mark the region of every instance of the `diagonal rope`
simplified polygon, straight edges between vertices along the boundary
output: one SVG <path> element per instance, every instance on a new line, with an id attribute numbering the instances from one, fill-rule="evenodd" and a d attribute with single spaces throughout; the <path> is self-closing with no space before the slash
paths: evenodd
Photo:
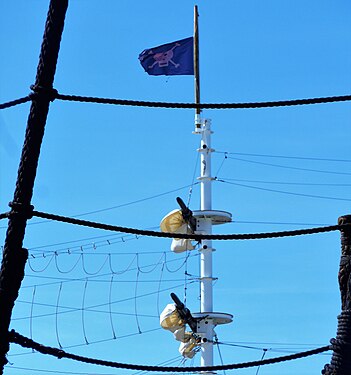
<path id="1" fill-rule="evenodd" d="M 0 105 L 0 110 L 3 109 L 9 108 L 15 106 L 19 104 L 22 104 L 30 101 L 31 99 L 31 98 L 28 94 L 27 96 L 14 100 L 8 102 L 2 103 Z"/>
<path id="2" fill-rule="evenodd" d="M 199 184 L 199 182 L 195 182 L 196 177 L 196 173 L 198 166 L 199 161 L 199 157 L 200 155 L 198 151 L 196 158 L 196 160 L 193 173 L 191 187 L 190 185 L 188 196 L 187 207 L 191 206 L 190 205 L 191 197 L 192 199 L 193 187 L 198 184 Z"/>
<path id="3" fill-rule="evenodd" d="M 263 349 L 263 353 L 261 358 L 261 362 L 263 360 L 265 356 L 268 349 Z M 258 367 L 255 375 L 258 375 L 259 373 L 259 372 L 261 365 L 258 366 Z"/>
<path id="4" fill-rule="evenodd" d="M 218 338 L 216 334 L 215 336 L 215 343 L 217 346 L 217 348 L 219 356 L 221 363 L 221 365 L 224 365 L 222 354 L 220 348 Z M 226 375 L 226 371 L 224 370 L 223 369 L 223 374 Z"/>
<path id="5" fill-rule="evenodd" d="M 224 163 L 228 158 L 228 153 L 225 152 L 224 155 L 224 157 L 218 169 L 217 170 L 216 174 L 215 172 L 215 177 L 214 177 L 217 181 L 218 175 L 224 164 Z"/>

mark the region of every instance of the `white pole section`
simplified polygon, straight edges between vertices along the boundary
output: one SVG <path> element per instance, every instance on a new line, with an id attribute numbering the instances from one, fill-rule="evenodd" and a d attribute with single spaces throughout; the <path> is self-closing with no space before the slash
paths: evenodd
<path id="1" fill-rule="evenodd" d="M 201 157 L 200 173 L 201 203 L 201 211 L 210 211 L 212 208 L 212 191 L 211 186 L 212 182 L 211 171 L 211 124 L 210 120 L 202 120 L 201 135 L 201 145 L 199 150 Z M 212 240 L 203 240 L 200 252 L 200 298 L 201 304 L 200 309 L 201 313 L 209 313 L 213 312 L 213 287 L 212 264 Z M 200 322 L 201 332 L 204 332 L 201 355 L 201 366 L 213 366 L 213 329 L 214 327 L 212 319 L 205 319 Z M 204 214 L 198 221 L 198 230 L 204 234 L 212 234 L 212 218 L 210 214 L 208 218 Z"/>

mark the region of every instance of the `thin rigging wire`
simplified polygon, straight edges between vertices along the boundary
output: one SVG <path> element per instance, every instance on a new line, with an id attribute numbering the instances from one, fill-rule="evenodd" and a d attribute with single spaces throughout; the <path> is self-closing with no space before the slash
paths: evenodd
<path id="1" fill-rule="evenodd" d="M 215 338 L 215 343 L 217 346 L 217 348 L 220 360 L 222 367 L 224 364 L 224 363 L 218 340 L 218 337 L 215 333 L 214 340 Z M 223 374 L 226 375 L 226 371 L 224 370 L 223 369 Z"/>
<path id="2" fill-rule="evenodd" d="M 292 159 L 307 160 L 318 161 L 339 162 L 345 162 L 350 163 L 351 159 L 341 159 L 325 158 L 307 157 L 295 156 L 277 155 L 265 154 L 245 153 L 234 152 L 220 151 L 216 150 L 213 152 L 231 155 L 240 155 L 249 156 L 260 157 L 277 158 Z"/>
<path id="3" fill-rule="evenodd" d="M 87 277 L 78 278 L 72 279 L 67 278 L 63 278 L 44 276 L 30 275 L 26 275 L 26 277 L 36 277 L 46 279 L 54 279 L 59 281 L 30 285 L 24 285 L 21 289 L 36 287 L 39 287 L 55 285 L 59 284 L 61 282 L 65 283 L 72 282 L 78 282 L 87 279 Z M 115 284 L 121 284 L 132 283 L 136 281 L 134 280 L 129 280 L 131 279 L 127 280 L 113 280 L 114 285 Z M 100 283 L 106 283 L 104 284 L 111 283 L 111 281 L 105 279 L 101 280 L 96 280 L 89 278 L 91 282 Z M 183 279 L 179 278 L 178 279 L 174 278 L 175 279 L 164 279 L 163 281 L 164 283 L 175 282 L 183 281 Z M 158 283 L 159 281 L 160 280 L 155 280 L 151 279 L 153 280 L 141 280 L 138 282 L 147 284 L 154 283 Z M 114 273 L 107 273 L 109 274 L 105 274 L 94 276 L 97 277 L 106 276 L 110 276 Z"/>
<path id="4" fill-rule="evenodd" d="M 188 277 L 188 259 L 187 257 L 185 262 L 184 277 L 184 295 L 183 302 L 185 306 L 187 302 L 187 293 L 188 285 L 187 287 Z M 187 253 L 189 253 L 189 250 L 186 250 Z"/>
<path id="5" fill-rule="evenodd" d="M 322 226 L 329 225 L 331 224 L 319 223 L 311 223 L 291 222 L 285 222 L 265 221 L 248 221 L 236 220 L 227 224 L 255 224 L 274 225 L 288 225 L 307 226 Z"/>
<path id="6" fill-rule="evenodd" d="M 62 274 L 71 273 L 76 267 L 80 260 L 82 264 L 82 269 L 85 274 L 89 276 L 94 276 L 99 274 L 108 263 L 111 273 L 118 274 L 120 275 L 128 271 L 138 269 L 143 273 L 149 273 L 153 271 L 160 263 L 162 259 L 165 255 L 164 251 L 161 256 L 160 260 L 155 263 L 151 264 L 147 264 L 142 266 L 139 265 L 138 261 L 140 253 L 133 253 L 127 254 L 134 256 L 128 266 L 124 270 L 120 271 L 114 271 L 112 265 L 112 258 L 111 253 L 105 254 L 96 254 L 92 253 L 84 254 L 80 254 L 78 258 L 73 267 L 68 271 L 62 271 L 58 266 L 57 262 L 55 262 L 55 266 L 58 272 Z M 85 259 L 88 254 L 90 256 L 95 255 L 99 257 L 105 256 L 105 259 L 97 270 L 92 272 L 88 271 L 85 265 Z M 45 271 L 51 263 L 53 259 L 50 259 L 48 264 L 42 269 L 36 270 L 31 266 L 31 270 L 36 273 L 41 273 Z M 135 268 L 131 268 L 135 260 L 137 261 Z M 174 259 L 167 262 L 175 262 L 180 259 Z M 143 271 L 143 269 L 148 269 L 152 266 L 152 269 L 147 271 Z M 56 258 L 59 254 L 54 254 L 56 255 L 50 256 Z M 115 255 L 123 255 L 121 254 L 112 254 Z M 64 253 L 61 255 L 68 255 Z M 183 257 L 179 260 L 184 259 Z"/>
<path id="7" fill-rule="evenodd" d="M 153 199 L 179 191 L 193 186 L 199 184 L 199 182 L 193 182 L 192 184 L 183 186 L 179 188 L 174 189 L 161 193 L 148 197 L 144 198 L 118 205 L 105 208 L 87 212 L 73 215 L 75 218 L 97 213 L 103 212 L 115 209 L 124 207 L 143 202 Z M 40 224 L 49 223 L 53 221 L 51 220 L 42 220 L 40 221 L 27 223 L 27 225 L 36 225 Z M 2 227 L 0 227 L 0 229 L 5 229 L 8 227 L 6 226 Z"/>
<path id="8" fill-rule="evenodd" d="M 263 349 L 263 353 L 261 359 L 260 358 L 261 362 L 264 358 L 266 354 L 267 350 L 268 349 Z M 256 372 L 256 375 L 258 375 L 259 371 L 261 367 L 261 365 L 259 365 Z"/>
<path id="9" fill-rule="evenodd" d="M 112 301 L 111 304 L 115 304 L 133 300 L 136 298 L 140 299 L 141 298 L 148 297 L 154 295 L 158 293 L 158 291 L 150 292 L 141 294 L 137 296 L 128 297 L 118 300 Z M 89 306 L 85 307 L 86 310 L 95 312 L 106 313 L 106 311 L 93 310 L 107 305 L 110 303 L 104 303 L 96 304 Z M 62 311 L 58 314 L 65 314 L 74 312 L 81 311 L 81 307 L 74 307 L 60 306 L 60 308 L 67 310 Z M 177 289 L 183 287 L 183 283 L 181 284 L 173 285 L 173 286 L 160 290 L 160 292 L 165 292 L 170 290 Z M 42 306 L 55 307 L 55 305 L 48 304 L 44 303 L 40 303 L 36 302 L 35 305 Z M 46 313 L 48 314 L 43 314 L 39 316 L 33 316 L 33 318 L 39 317 L 50 316 L 54 315 L 56 313 Z M 27 304 L 31 302 L 21 300 L 17 300 L 18 303 L 22 303 Z M 192 281 L 191 284 L 197 281 Z"/>
<path id="10" fill-rule="evenodd" d="M 36 291 L 36 286 L 34 286 L 32 296 L 31 308 L 30 313 L 30 338 L 33 339 L 33 316 L 34 302 Z"/>
<path id="11" fill-rule="evenodd" d="M 137 300 L 138 284 L 140 272 L 139 268 L 138 267 L 136 278 L 135 288 L 134 299 L 134 309 L 136 322 L 139 333 L 142 333 L 140 326 L 138 315 L 137 304 Z M 159 292 L 157 290 L 157 296 Z"/>
<path id="12" fill-rule="evenodd" d="M 58 255 L 55 251 L 54 256 L 55 262 L 55 266 L 58 272 L 62 274 L 67 274 L 72 272 L 76 267 L 80 261 L 82 259 L 82 263 L 83 262 L 84 262 L 82 258 L 84 256 L 81 254 L 79 255 L 77 260 L 70 269 L 65 271 L 61 270 L 58 264 Z"/>
<path id="13" fill-rule="evenodd" d="M 109 259 L 108 255 L 98 270 L 94 272 L 88 272 L 86 267 L 84 259 L 85 257 L 83 253 L 81 258 L 82 260 L 82 266 L 83 270 L 86 274 L 90 276 L 99 274 L 103 268 L 104 268 L 107 263 Z"/>
<path id="14" fill-rule="evenodd" d="M 113 284 L 114 274 L 112 274 L 110 283 L 109 294 L 109 309 L 110 321 L 113 337 L 115 339 L 116 339 L 116 335 L 113 322 L 112 309 L 112 294 Z"/>
<path id="15" fill-rule="evenodd" d="M 161 362 L 156 365 L 161 366 L 167 365 L 178 362 L 179 363 L 180 356 L 179 355 L 176 357 L 174 357 L 168 360 Z M 149 371 L 138 371 L 131 374 L 134 375 L 147 374 L 151 372 Z M 154 372 L 153 374 L 155 374 Z M 181 359 L 182 361 L 182 358 Z"/>
<path id="16" fill-rule="evenodd" d="M 239 343 L 218 342 L 219 346 L 220 345 L 239 348 L 255 350 L 261 351 L 265 349 L 264 345 L 287 345 L 285 346 L 291 345 L 292 347 L 288 349 L 282 348 L 272 348 L 274 347 L 269 348 L 270 351 L 280 353 L 295 353 L 301 350 L 301 348 L 305 348 L 308 347 L 312 348 L 316 346 L 318 346 L 318 344 L 296 344 L 290 343 L 292 344 L 284 343 L 275 343 L 255 342 L 251 343 L 254 345 L 261 345 L 259 346 L 245 345 L 244 346 L 245 342 L 241 344 Z M 319 355 L 329 355 L 331 354 L 325 353 L 319 353 Z M 297 347 L 293 351 L 294 346 Z"/>
<path id="17" fill-rule="evenodd" d="M 162 263 L 160 274 L 160 276 L 158 282 L 158 286 L 157 303 L 157 311 L 159 317 L 161 313 L 160 308 L 160 295 L 161 283 L 163 280 L 163 276 L 165 265 L 165 259 Z"/>
<path id="18" fill-rule="evenodd" d="M 109 235 L 104 235 L 91 237 L 75 240 L 68 241 L 50 244 L 38 246 L 35 246 L 32 248 L 27 249 L 30 251 L 34 251 L 45 248 L 50 247 L 51 247 L 70 244 L 80 242 L 91 240 L 93 240 L 103 238 L 107 238 L 111 239 L 111 237 L 117 237 L 118 239 L 124 237 L 135 237 L 131 235 L 127 236 L 125 235 L 107 234 Z"/>
<path id="19" fill-rule="evenodd" d="M 149 197 L 136 200 L 126 203 L 114 206 L 96 210 L 80 214 L 75 215 L 72 217 L 80 217 L 88 215 L 107 211 L 119 208 L 124 207 L 143 202 L 160 197 L 166 195 L 167 195 L 190 187 L 195 184 L 193 183 L 192 184 L 183 186 L 169 191 L 157 194 Z M 195 183 L 196 184 L 198 184 L 198 182 Z"/>
<path id="20" fill-rule="evenodd" d="M 141 334 L 145 334 L 161 330 L 163 329 L 160 327 L 159 327 L 157 328 L 146 330 L 140 333 L 141 332 L 137 332 L 129 334 L 118 336 L 116 338 L 117 340 L 131 337 L 136 336 Z M 116 339 L 110 338 L 106 338 L 108 339 L 104 339 L 92 341 L 89 342 L 89 345 L 97 344 L 105 342 L 109 342 L 114 340 Z M 86 345 L 88 345 L 84 343 L 82 344 L 77 344 L 63 347 L 66 349 L 71 348 L 81 347 Z"/>
<path id="21" fill-rule="evenodd" d="M 195 182 L 197 170 L 198 168 L 199 157 L 199 153 L 198 151 L 196 158 L 196 160 L 193 173 L 191 186 L 190 186 L 188 198 L 187 205 L 188 208 L 190 205 L 190 203 L 193 191 L 193 187 L 200 182 Z"/>
<path id="22" fill-rule="evenodd" d="M 157 262 L 157 263 L 152 264 L 147 266 L 141 267 L 140 267 L 139 263 L 140 253 L 137 253 L 136 261 L 137 263 L 137 268 L 138 272 L 146 274 L 152 273 L 161 263 L 162 265 L 163 260 L 166 256 L 166 255 L 165 251 L 160 258 Z M 153 267 L 147 271 L 142 271 L 142 268 L 150 268 L 148 267 Z"/>
<path id="23" fill-rule="evenodd" d="M 229 157 L 228 155 L 228 159 L 246 162 L 256 164 L 268 166 L 281 168 L 297 170 L 304 171 L 320 173 L 332 174 L 343 175 L 351 175 L 351 173 L 347 172 L 338 172 L 334 171 L 318 170 L 314 169 L 297 167 L 281 165 L 256 161 L 234 157 Z"/>
<path id="24" fill-rule="evenodd" d="M 86 344 L 89 344 L 86 333 L 85 324 L 84 314 L 85 310 L 85 300 L 87 287 L 88 281 L 87 279 L 84 286 L 84 288 L 82 302 L 81 314 L 82 328 L 84 337 Z"/>
<path id="25" fill-rule="evenodd" d="M 338 187 L 336 186 L 344 187 L 351 186 L 351 183 L 318 183 L 298 182 L 274 181 L 264 180 L 251 180 L 234 178 L 230 178 L 219 176 L 216 177 L 219 179 L 221 179 L 229 181 L 237 181 L 241 182 L 258 183 L 266 184 L 287 185 L 308 186 L 329 186 Z"/>
<path id="26" fill-rule="evenodd" d="M 215 174 L 215 179 L 217 178 L 219 173 L 223 166 L 225 161 L 226 161 L 228 157 L 228 153 L 224 153 L 224 157 L 216 173 Z"/>
<path id="27" fill-rule="evenodd" d="M 347 198 L 342 198 L 326 196 L 323 196 L 308 194 L 291 192 L 273 189 L 271 189 L 260 187 L 243 184 L 226 181 L 217 179 L 217 181 L 228 184 L 242 187 L 271 192 L 284 194 L 298 196 L 313 198 L 322 199 L 332 200 L 347 201 L 351 201 L 351 199 Z"/>
<path id="28" fill-rule="evenodd" d="M 50 259 L 48 263 L 47 263 L 43 269 L 37 270 L 36 270 L 33 268 L 31 262 L 32 260 L 29 256 L 27 263 L 30 269 L 34 272 L 40 272 L 40 273 L 45 271 L 49 266 L 54 258 L 55 257 L 51 256 L 48 258 Z M 45 256 L 44 257 L 45 259 Z"/>
<path id="29" fill-rule="evenodd" d="M 134 257 L 127 267 L 127 268 L 121 271 L 117 272 L 113 270 L 111 260 L 109 266 L 111 272 L 98 275 L 94 273 L 92 276 L 85 277 L 79 278 L 68 278 L 47 276 L 33 275 L 27 275 L 27 277 L 31 277 L 44 279 L 59 280 L 55 282 L 44 283 L 40 284 L 36 284 L 36 286 L 41 286 L 54 285 L 62 282 L 66 283 L 71 282 L 83 281 L 87 279 L 91 281 L 98 282 L 110 282 L 106 280 L 95 280 L 99 277 L 110 276 L 111 273 L 117 275 L 121 275 L 129 271 L 133 271 L 139 268 L 137 267 L 131 268 L 136 258 L 136 254 L 131 253 Z M 179 268 L 172 270 L 167 267 L 168 263 L 178 262 L 184 259 L 183 266 L 188 257 L 193 257 L 191 258 L 200 256 L 196 253 L 194 254 L 189 254 L 185 257 L 177 259 L 167 260 L 165 255 L 163 263 L 169 273 L 174 273 L 181 268 Z M 126 283 L 135 282 L 135 280 L 116 280 L 113 282 L 120 283 Z M 143 280 L 139 282 L 154 283 L 159 282 L 156 280 Z M 163 281 L 170 282 L 179 281 L 179 279 L 172 279 Z M 34 286 L 32 285 L 24 286 L 21 288 L 30 288 Z M 147 265 L 144 267 L 149 267 L 154 265 Z M 109 260 L 110 260 L 112 254 L 107 254 L 110 255 Z M 159 261 L 156 265 L 160 264 Z M 165 254 L 164 252 L 161 254 Z"/>
<path id="30" fill-rule="evenodd" d="M 62 282 L 61 282 L 59 287 L 57 299 L 56 306 L 55 322 L 56 336 L 57 341 L 60 348 L 62 349 L 62 348 L 61 342 L 59 337 L 58 320 L 59 310 L 60 304 L 60 300 L 62 288 Z"/>
<path id="31" fill-rule="evenodd" d="M 45 251 L 46 254 L 55 253 L 59 254 L 60 253 L 74 253 L 78 251 L 82 252 L 83 250 L 87 251 L 87 250 L 92 248 L 96 250 L 97 247 L 101 248 L 102 247 L 110 246 L 119 243 L 125 243 L 133 240 L 137 240 L 143 236 L 137 235 L 120 235 L 116 238 L 108 239 L 94 242 L 90 242 L 77 245 L 67 248 L 68 247 L 61 248 L 54 250 L 49 251 Z M 33 248 L 29 250 L 33 258 L 33 252 L 38 252 L 41 254 L 44 252 L 38 248 Z M 73 242 L 85 241 L 84 238 L 80 240 L 76 240 Z M 149 229 L 154 229 L 159 228 L 155 226 L 153 227 L 149 227 Z M 41 249 L 46 247 L 46 245 L 40 247 Z M 56 245 L 48 245 L 49 248 Z"/>
<path id="32" fill-rule="evenodd" d="M 128 313 L 116 312 L 112 311 L 111 314 L 114 315 L 130 317 L 134 317 L 136 315 L 133 313 Z M 139 317 L 147 318 L 151 318 L 154 319 L 160 317 L 156 315 L 139 314 Z M 109 313 L 108 311 L 91 309 L 88 308 L 88 311 L 91 312 L 105 314 Z M 51 313 L 45 313 L 47 314 L 42 314 L 34 316 L 32 317 L 35 318 L 41 318 L 51 316 L 55 314 Z M 30 316 L 25 316 L 23 317 L 14 318 L 11 320 L 15 321 L 24 320 L 30 319 Z M 18 302 L 25 303 L 29 303 L 25 301 L 20 301 Z M 80 310 L 80 308 L 76 310 Z M 71 311 L 66 311 L 69 312 Z"/>

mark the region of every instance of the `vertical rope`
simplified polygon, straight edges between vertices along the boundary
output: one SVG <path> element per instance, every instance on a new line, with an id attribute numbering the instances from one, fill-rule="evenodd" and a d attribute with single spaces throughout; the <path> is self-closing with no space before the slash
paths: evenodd
<path id="1" fill-rule="evenodd" d="M 34 303 L 36 291 L 36 286 L 34 286 L 32 296 L 31 306 L 30 317 L 30 338 L 33 339 L 33 315 Z"/>
<path id="2" fill-rule="evenodd" d="M 188 281 L 188 260 L 190 253 L 190 251 L 188 250 L 186 250 L 186 254 L 187 253 L 184 265 L 185 266 L 184 273 L 184 295 L 183 302 L 186 306 L 187 301 L 187 297 Z"/>
<path id="3" fill-rule="evenodd" d="M 62 288 L 62 286 L 63 284 L 61 280 L 60 284 L 57 299 L 56 307 L 55 322 L 56 336 L 58 344 L 60 348 L 61 350 L 62 348 L 62 347 L 59 336 L 58 321 L 59 306 Z"/>
<path id="4" fill-rule="evenodd" d="M 137 297 L 139 281 L 140 270 L 138 265 L 137 270 L 136 281 L 135 285 L 134 302 L 134 309 L 136 322 L 139 334 L 143 333 L 142 332 L 140 327 L 138 314 L 137 303 Z"/>
<path id="5" fill-rule="evenodd" d="M 113 339 L 116 339 L 116 335 L 113 322 L 112 309 L 112 294 L 113 288 L 114 274 L 112 274 L 110 282 L 109 295 L 109 311 L 110 321 L 113 337 Z"/>
<path id="6" fill-rule="evenodd" d="M 82 306 L 81 310 L 82 310 L 81 316 L 82 322 L 82 326 L 84 338 L 87 345 L 89 344 L 86 333 L 85 324 L 85 318 L 84 314 L 85 310 L 85 300 L 87 287 L 88 283 L 88 278 L 85 282 L 83 295 L 82 302 Z"/>
<path id="7" fill-rule="evenodd" d="M 160 294 L 161 284 L 162 282 L 165 265 L 165 260 L 166 260 L 165 256 L 165 252 L 163 255 L 163 259 L 164 259 L 162 263 L 159 280 L 158 283 L 157 301 L 157 315 L 159 316 L 161 315 L 160 306 Z"/>
<path id="8" fill-rule="evenodd" d="M 332 358 L 330 364 L 326 364 L 321 374 L 328 375 L 351 375 L 351 357 L 350 353 L 351 347 L 351 229 L 346 227 L 341 230 L 341 257 L 338 278 L 341 297 L 341 313 L 338 317 L 338 325 L 336 338 L 331 340 L 333 352 Z M 351 223 L 351 215 L 346 215 L 339 218 L 338 223 L 339 225 Z"/>
<path id="9" fill-rule="evenodd" d="M 68 5 L 68 0 L 51 0 L 49 7 L 37 70 L 35 82 L 33 89 L 35 94 L 31 96 L 32 102 L 28 118 L 26 132 L 18 171 L 15 191 L 8 223 L 0 274 L 0 375 L 3 375 L 3 367 L 7 362 L 6 355 L 9 349 L 8 333 L 12 312 L 24 274 L 24 268 L 28 255 L 28 251 L 22 248 L 26 225 L 32 206 L 30 206 L 41 146 L 50 102 L 53 98 L 53 85 L 65 16 Z"/>

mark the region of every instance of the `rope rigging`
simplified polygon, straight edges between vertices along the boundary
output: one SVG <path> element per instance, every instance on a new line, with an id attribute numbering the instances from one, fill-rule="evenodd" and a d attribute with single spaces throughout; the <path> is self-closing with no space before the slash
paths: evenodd
<path id="1" fill-rule="evenodd" d="M 221 240 L 240 240 L 259 239 L 276 238 L 321 233 L 329 232 L 339 230 L 350 227 L 351 224 L 345 223 L 347 224 L 341 224 L 329 226 L 295 230 L 275 232 L 265 233 L 232 234 L 221 235 L 221 234 L 204 235 L 196 234 L 187 234 L 177 233 L 177 238 L 191 239 L 195 241 L 200 241 L 204 239 Z M 57 221 L 77 225 L 110 231 L 121 232 L 139 235 L 155 237 L 174 238 L 174 233 L 161 232 L 124 227 L 83 220 L 52 214 L 36 211 L 32 211 L 31 215 L 38 217 Z M 11 217 L 12 213 L 11 212 L 6 215 Z"/>
<path id="2" fill-rule="evenodd" d="M 321 347 L 315 349 L 294 354 L 257 361 L 248 362 L 223 365 L 219 365 L 207 367 L 174 367 L 154 366 L 130 364 L 104 360 L 81 356 L 69 353 L 61 349 L 45 346 L 17 333 L 16 331 L 12 330 L 9 333 L 9 341 L 20 345 L 24 347 L 33 349 L 43 354 L 54 356 L 59 359 L 65 358 L 81 362 L 109 367 L 133 370 L 149 371 L 172 372 L 216 371 L 225 370 L 230 370 L 244 368 L 255 367 L 264 365 L 278 363 L 298 359 L 325 352 L 331 349 L 330 345 Z"/>
<path id="3" fill-rule="evenodd" d="M 14 100 L 0 104 L 0 110 L 12 107 L 32 100 L 38 96 L 47 96 L 50 101 L 57 99 L 65 101 L 70 101 L 101 104 L 119 105 L 139 107 L 169 108 L 198 109 L 245 109 L 266 108 L 303 105 L 320 104 L 351 101 L 351 95 L 347 95 L 301 99 L 258 102 L 228 103 L 204 103 L 198 104 L 194 103 L 168 102 L 162 102 L 146 101 L 119 99 L 84 96 L 59 94 L 55 89 L 49 90 L 43 90 L 40 88 L 35 86 L 31 86 L 33 92 L 27 96 Z"/>
<path id="4" fill-rule="evenodd" d="M 245 240 L 262 239 L 288 237 L 329 232 L 338 230 L 342 230 L 351 226 L 351 224 L 345 223 L 347 224 L 342 224 L 320 227 L 286 231 L 261 233 L 227 234 L 223 235 L 219 234 L 206 235 L 198 234 L 187 234 L 177 233 L 177 238 L 188 239 L 199 241 L 206 239 L 217 240 Z M 173 238 L 175 233 L 160 232 L 156 231 L 139 229 L 112 225 L 90 221 L 72 218 L 54 214 L 46 213 L 38 211 L 32 211 L 30 215 L 51 220 L 77 225 L 110 231 L 120 232 L 138 235 L 154 237 Z M 12 212 L 2 214 L 3 218 L 11 216 L 13 213 Z"/>

